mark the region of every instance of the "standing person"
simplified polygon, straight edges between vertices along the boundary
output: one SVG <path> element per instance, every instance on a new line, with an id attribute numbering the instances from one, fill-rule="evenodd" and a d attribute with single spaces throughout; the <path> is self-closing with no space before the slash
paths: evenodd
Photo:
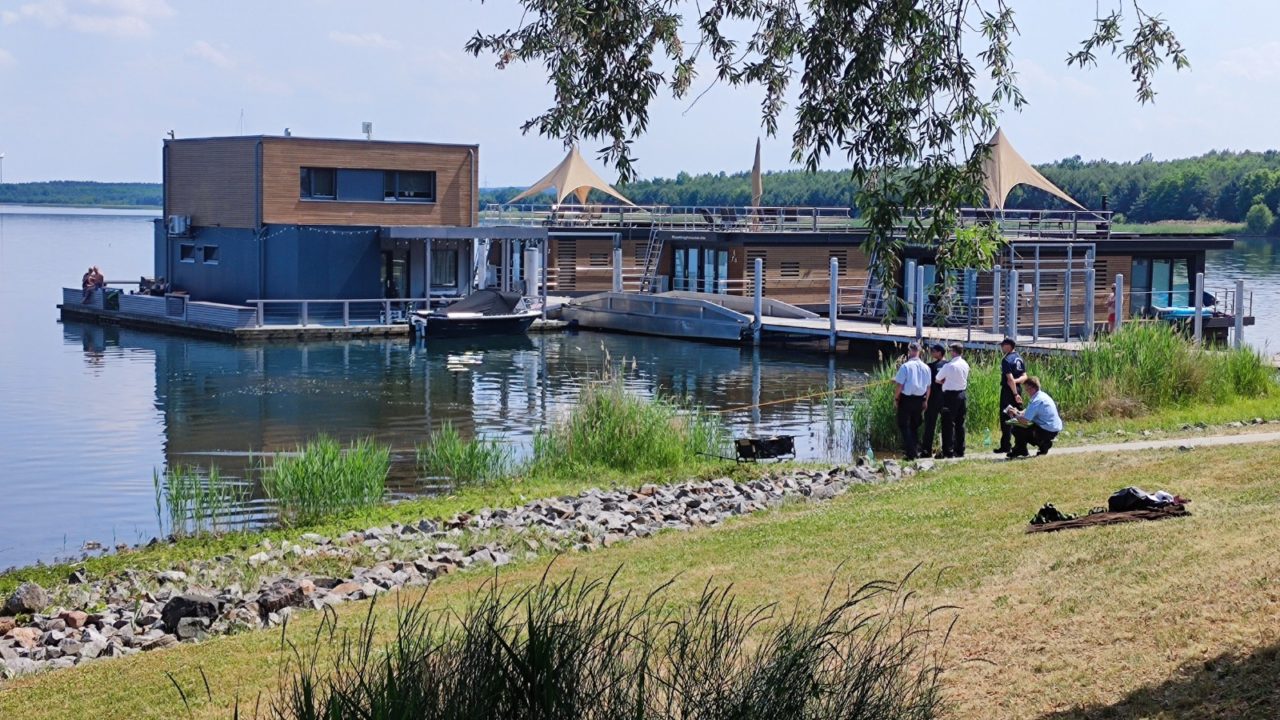
<path id="1" fill-rule="evenodd" d="M 913 341 L 908 347 L 908 359 L 900 366 L 894 379 L 896 384 L 894 399 L 898 425 L 902 439 L 905 460 L 915 460 L 918 454 L 918 432 L 932 379 L 929 367 L 920 358 L 920 346 Z"/>
<path id="2" fill-rule="evenodd" d="M 1000 345 L 1003 356 L 1001 364 L 1001 388 L 999 404 L 999 414 L 1001 433 L 999 446 L 992 451 L 998 454 L 1008 454 L 1012 449 L 1010 427 L 1003 422 L 1006 416 L 1005 409 L 1010 406 L 1020 410 L 1023 406 L 1020 387 L 1026 378 L 1025 363 L 1016 350 L 1016 342 L 1011 338 L 1005 337 Z"/>
<path id="3" fill-rule="evenodd" d="M 1106 306 L 1108 314 L 1107 327 L 1107 331 L 1113 333 L 1116 328 L 1116 295 L 1114 289 L 1109 294 L 1106 301 Z"/>
<path id="4" fill-rule="evenodd" d="M 88 304 L 91 300 L 94 291 L 97 287 L 95 275 L 95 268 L 90 266 L 82 277 L 83 304 Z"/>
<path id="5" fill-rule="evenodd" d="M 946 363 L 944 346 L 940 344 L 935 344 L 930 347 L 931 360 L 928 364 L 931 372 L 932 379 L 924 413 L 924 425 L 920 437 L 919 454 L 924 457 L 934 456 L 934 438 L 942 408 L 943 393 L 937 379 L 938 372 Z"/>
<path id="6" fill-rule="evenodd" d="M 967 407 L 967 388 L 970 369 L 963 357 L 963 345 L 958 342 L 950 344 L 952 359 L 938 370 L 937 381 L 942 390 L 941 429 L 942 454 L 944 458 L 962 458 L 965 454 L 965 447 Z"/>
<path id="7" fill-rule="evenodd" d="M 1063 422 L 1053 399 L 1041 389 L 1039 378 L 1029 377 L 1024 384 L 1029 394 L 1027 408 L 1023 411 L 1007 412 L 1008 416 L 1018 422 L 1009 424 L 1016 443 L 1007 458 L 1028 457 L 1028 444 L 1035 444 L 1038 449 L 1037 456 L 1046 455 L 1052 447 L 1054 441 L 1063 428 Z"/>

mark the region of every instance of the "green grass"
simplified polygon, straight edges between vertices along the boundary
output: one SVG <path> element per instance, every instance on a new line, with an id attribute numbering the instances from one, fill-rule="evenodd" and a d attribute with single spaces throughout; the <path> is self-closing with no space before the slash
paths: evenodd
<path id="1" fill-rule="evenodd" d="M 923 563 L 916 576 L 929 581 L 917 590 L 923 607 L 954 605 L 961 609 L 948 646 L 956 662 L 943 677 L 948 716 L 957 720 L 1016 717 L 1070 720 L 1101 717 L 1276 717 L 1280 709 L 1273 676 L 1232 671 L 1267 656 L 1279 618 L 1280 562 L 1274 550 L 1280 543 L 1280 485 L 1275 478 L 1280 446 L 1253 446 L 1090 456 L 1054 456 L 1024 462 L 955 464 L 902 484 L 858 487 L 829 504 L 791 504 L 712 529 L 666 534 L 593 553 L 574 553 L 503 568 L 500 576 L 513 590 L 578 574 L 594 577 L 621 566 L 615 585 L 620 592 L 647 592 L 664 578 L 674 578 L 663 601 L 676 609 L 694 609 L 707 583 L 732 586 L 744 608 L 772 602 L 813 615 L 834 575 L 842 585 L 879 577 L 901 577 Z M 252 632 L 13 681 L 0 692 L 0 718 L 228 718 L 237 702 L 247 718 L 260 697 L 264 716 L 295 646 L 304 659 L 313 651 L 324 614 L 301 613 L 282 631 Z M 1190 518 L 1043 535 L 1024 535 L 1025 522 L 1046 500 L 1071 513 L 1099 504 L 1117 488 L 1132 484 L 1168 489 L 1194 498 Z M 427 591 L 427 608 L 464 610 L 490 576 L 474 573 L 448 576 Z M 360 602 L 335 609 L 341 628 L 359 628 L 371 606 Z M 396 602 L 383 601 L 373 612 L 381 621 L 377 637 L 392 642 Z M 191 704 L 189 716 L 166 672 L 184 689 Z M 419 595 L 410 590 L 398 596 L 410 605 Z"/>
<path id="2" fill-rule="evenodd" d="M 1275 369 L 1254 350 L 1199 349 L 1164 323 L 1130 322 L 1120 330 L 1075 355 L 1025 357 L 1029 374 L 1040 378 L 1044 390 L 1055 400 L 1070 432 L 1074 423 L 1093 423 L 1142 418 L 1155 412 L 1195 409 L 1192 414 L 1212 416 L 1212 408 L 1260 398 L 1274 399 L 1280 392 Z M 973 353 L 965 356 L 970 366 L 967 427 L 971 444 L 998 430 L 1000 356 L 994 353 Z M 897 367 L 887 364 L 874 375 L 878 383 L 868 389 L 872 443 L 879 448 L 895 448 L 899 443 L 894 410 L 892 377 Z"/>
<path id="3" fill-rule="evenodd" d="M 242 484 L 223 478 L 215 465 L 202 475 L 197 468 L 179 465 L 162 474 L 153 470 L 153 479 L 157 516 L 162 533 L 166 527 L 173 536 L 201 535 L 231 528 L 235 509 L 248 498 L 248 489 Z"/>
<path id="4" fill-rule="evenodd" d="M 1174 221 L 1170 220 L 1151 223 L 1121 223 L 1113 224 L 1111 229 L 1113 233 L 1134 233 L 1148 235 L 1173 234 L 1215 235 L 1238 235 L 1245 231 L 1245 224 L 1216 220 Z"/>
<path id="5" fill-rule="evenodd" d="M 287 525 L 306 525 L 351 509 L 372 506 L 382 501 L 389 467 L 389 448 L 377 445 L 368 440 L 357 440 L 344 449 L 335 439 L 322 436 L 298 448 L 297 455 L 277 455 L 272 462 L 262 466 L 262 483 L 267 496 L 275 503 L 280 521 Z"/>
<path id="6" fill-rule="evenodd" d="M 427 442 L 417 448 L 416 456 L 418 469 L 424 476 L 448 478 L 458 485 L 464 485 L 499 480 L 507 477 L 512 465 L 511 450 L 499 440 L 479 437 L 469 441 L 463 439 L 451 423 L 446 422 L 441 429 L 432 433 Z"/>

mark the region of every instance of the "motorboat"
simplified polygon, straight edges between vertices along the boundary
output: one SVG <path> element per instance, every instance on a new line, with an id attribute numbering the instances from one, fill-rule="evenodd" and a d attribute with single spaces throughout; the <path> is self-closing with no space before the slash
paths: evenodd
<path id="1" fill-rule="evenodd" d="M 524 335 L 542 312 L 526 308 L 521 295 L 490 289 L 476 291 L 462 299 L 443 308 L 427 311 L 416 311 L 410 320 L 419 333 L 427 337 L 463 337 L 517 335 Z"/>

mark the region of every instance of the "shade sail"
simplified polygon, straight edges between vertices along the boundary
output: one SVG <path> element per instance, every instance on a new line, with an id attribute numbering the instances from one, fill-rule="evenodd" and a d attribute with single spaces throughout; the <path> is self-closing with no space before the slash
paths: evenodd
<path id="1" fill-rule="evenodd" d="M 597 190 L 630 205 L 635 205 L 602 179 L 593 171 L 580 154 L 575 145 L 562 161 L 545 176 L 528 189 L 508 201 L 513 202 L 551 190 L 555 191 L 555 202 L 559 205 L 568 195 L 574 195 L 579 204 L 585 204 L 589 193 L 593 189 Z"/>
<path id="2" fill-rule="evenodd" d="M 997 129 L 989 143 L 991 150 L 983 165 L 984 175 L 984 187 L 990 206 L 997 209 L 1003 209 L 1007 196 L 1016 185 L 1023 184 L 1038 188 L 1055 196 L 1083 210 L 1083 206 L 1051 182 L 1022 158 L 1005 137 L 1001 129 Z"/>
<path id="3" fill-rule="evenodd" d="M 753 207 L 760 207 L 763 193 L 762 173 L 761 164 L 761 147 L 760 140 L 757 139 L 754 162 L 751 177 L 751 194 Z"/>

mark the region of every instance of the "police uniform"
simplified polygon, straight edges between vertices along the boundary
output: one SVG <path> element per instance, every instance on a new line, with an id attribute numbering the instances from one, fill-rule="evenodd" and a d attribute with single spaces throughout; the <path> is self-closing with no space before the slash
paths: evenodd
<path id="1" fill-rule="evenodd" d="M 948 362 L 943 358 L 928 363 L 931 373 L 931 389 L 925 407 L 923 420 L 924 424 L 920 436 L 919 452 L 923 456 L 928 456 L 933 453 L 934 437 L 943 405 L 943 393 L 937 381 L 938 370 Z"/>
<path id="2" fill-rule="evenodd" d="M 1023 404 L 1015 398 L 1015 394 L 1009 389 L 1007 378 L 1011 376 L 1016 380 L 1022 378 L 1026 373 L 1024 361 L 1015 350 L 1005 355 L 1001 362 L 999 417 L 1001 432 L 1000 442 L 997 451 L 1007 453 L 1012 449 L 1011 442 L 1011 429 L 1004 421 L 1008 416 L 1004 413 L 1004 409 L 1011 405 L 1021 410 Z"/>

